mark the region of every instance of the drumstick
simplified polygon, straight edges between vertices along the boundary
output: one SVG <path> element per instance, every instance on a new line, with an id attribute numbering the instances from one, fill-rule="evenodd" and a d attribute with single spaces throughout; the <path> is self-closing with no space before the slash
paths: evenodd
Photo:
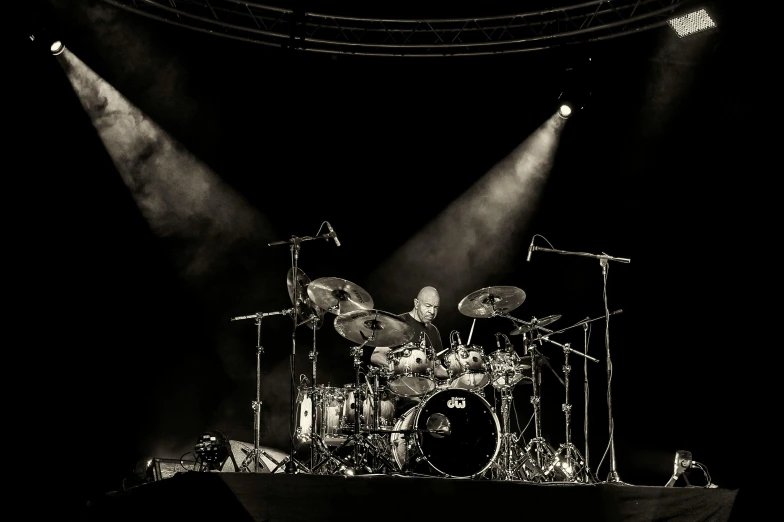
<path id="1" fill-rule="evenodd" d="M 476 318 L 474 318 L 469 334 L 469 335 L 466 346 L 467 345 L 468 346 L 472 343 L 470 343 L 472 336 L 474 328 L 476 322 Z"/>

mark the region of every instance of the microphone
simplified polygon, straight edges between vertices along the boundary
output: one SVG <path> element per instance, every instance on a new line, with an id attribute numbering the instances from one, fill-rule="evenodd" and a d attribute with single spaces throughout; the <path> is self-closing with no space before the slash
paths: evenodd
<path id="1" fill-rule="evenodd" d="M 534 236 L 529 246 L 529 247 L 526 260 L 528 262 L 530 262 L 531 257 L 533 249 L 534 249 L 534 244 L 535 236 Z"/>
<path id="2" fill-rule="evenodd" d="M 500 333 L 497 332 L 493 335 L 495 335 L 496 339 L 497 348 L 500 350 L 501 349 L 499 337 L 500 337 Z"/>
<path id="3" fill-rule="evenodd" d="M 336 234 L 335 233 L 333 228 L 329 222 L 327 221 L 326 223 L 332 237 L 337 247 L 341 246 L 340 242 Z M 530 253 L 529 256 L 530 258 Z"/>

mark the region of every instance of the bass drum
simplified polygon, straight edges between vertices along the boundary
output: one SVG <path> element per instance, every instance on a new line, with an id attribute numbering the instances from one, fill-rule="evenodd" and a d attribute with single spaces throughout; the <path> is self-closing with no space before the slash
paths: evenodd
<path id="1" fill-rule="evenodd" d="M 395 460 L 400 470 L 429 475 L 463 478 L 475 477 L 487 470 L 497 456 L 501 445 L 500 424 L 488 401 L 470 390 L 456 389 L 444 389 L 423 398 L 421 403 L 403 414 L 396 423 L 390 441 Z"/>

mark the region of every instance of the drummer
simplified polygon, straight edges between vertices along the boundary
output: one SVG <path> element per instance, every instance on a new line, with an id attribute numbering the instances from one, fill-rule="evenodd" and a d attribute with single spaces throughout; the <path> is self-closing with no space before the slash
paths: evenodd
<path id="1" fill-rule="evenodd" d="M 432 354 L 439 354 L 442 350 L 442 342 L 439 330 L 432 322 L 437 315 L 440 304 L 440 297 L 438 291 L 433 286 L 425 286 L 419 292 L 413 302 L 414 306 L 411 310 L 398 316 L 415 332 L 410 342 L 417 344 L 424 337 L 426 346 L 432 348 Z M 394 363 L 388 360 L 388 354 L 390 350 L 397 347 L 375 347 L 370 358 L 371 364 L 394 371 Z M 447 369 L 442 365 L 439 358 L 434 365 L 434 376 L 438 379 L 448 379 Z M 411 401 L 418 402 L 420 398 L 410 397 Z M 402 401 L 400 407 L 409 401 Z"/>

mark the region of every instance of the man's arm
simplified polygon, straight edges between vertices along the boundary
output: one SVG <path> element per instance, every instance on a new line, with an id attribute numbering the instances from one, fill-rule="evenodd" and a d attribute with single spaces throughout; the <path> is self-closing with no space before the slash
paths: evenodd
<path id="1" fill-rule="evenodd" d="M 387 358 L 391 347 L 375 347 L 371 355 L 370 362 L 375 365 L 383 368 L 391 370 L 392 368 L 392 364 Z"/>

